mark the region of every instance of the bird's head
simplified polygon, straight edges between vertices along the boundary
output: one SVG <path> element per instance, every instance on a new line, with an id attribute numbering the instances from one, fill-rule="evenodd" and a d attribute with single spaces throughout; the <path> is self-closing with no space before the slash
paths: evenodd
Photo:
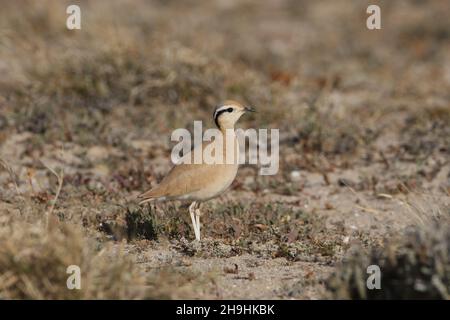
<path id="1" fill-rule="evenodd" d="M 215 108 L 213 117 L 216 124 L 219 129 L 229 129 L 234 128 L 235 124 L 244 113 L 249 112 L 255 112 L 254 108 L 244 106 L 239 103 L 234 101 L 229 100 Z"/>

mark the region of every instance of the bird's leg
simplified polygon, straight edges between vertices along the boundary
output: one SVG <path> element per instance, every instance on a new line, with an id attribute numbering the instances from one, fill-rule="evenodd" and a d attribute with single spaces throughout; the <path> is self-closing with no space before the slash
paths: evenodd
<path id="1" fill-rule="evenodd" d="M 193 227 L 196 239 L 196 240 L 200 240 L 200 237 L 198 232 L 197 229 L 196 221 L 195 216 L 195 212 L 196 202 L 194 201 L 189 207 L 189 212 L 190 214 Z"/>
<path id="2" fill-rule="evenodd" d="M 198 234 L 198 239 L 199 241 L 201 236 L 200 227 L 200 214 L 198 212 L 198 208 L 196 211 L 196 223 Z"/>
<path id="3" fill-rule="evenodd" d="M 198 203 L 198 205 L 196 207 L 195 211 L 196 225 L 198 233 L 198 240 L 200 240 L 200 234 L 201 236 L 200 228 L 201 224 L 200 226 L 200 214 L 201 216 L 200 207 L 200 203 Z"/>

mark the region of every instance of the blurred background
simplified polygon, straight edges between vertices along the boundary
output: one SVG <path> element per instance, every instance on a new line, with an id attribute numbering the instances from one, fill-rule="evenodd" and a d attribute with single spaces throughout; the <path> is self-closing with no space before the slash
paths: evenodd
<path id="1" fill-rule="evenodd" d="M 0 252 L 0 298 L 360 298 L 450 297 L 450 237 L 448 231 L 450 180 L 450 3 L 446 0 L 416 1 L 182 1 L 0 1 Z M 261 177 L 254 166 L 243 166 L 229 193 L 206 204 L 205 242 L 193 245 L 188 216 L 178 203 L 136 208 L 134 196 L 157 183 L 170 167 L 171 131 L 177 128 L 192 128 L 194 120 L 204 120 L 204 126 L 214 126 L 212 115 L 215 106 L 227 98 L 254 106 L 259 112 L 240 121 L 242 128 L 280 128 L 280 171 L 276 176 Z M 399 271 L 405 282 L 384 282 L 382 293 L 360 290 L 367 261 L 397 270 L 400 264 L 413 273 Z M 79 264 L 87 287 L 79 291 L 67 291 L 65 267 L 71 264 Z M 66 29 L 66 7 L 72 3 L 81 7 L 81 30 Z M 382 30 L 367 30 L 367 8 L 371 4 L 380 5 Z M 421 263 L 428 268 L 426 273 L 407 266 Z M 386 251 L 398 253 L 394 260 L 384 259 Z"/>

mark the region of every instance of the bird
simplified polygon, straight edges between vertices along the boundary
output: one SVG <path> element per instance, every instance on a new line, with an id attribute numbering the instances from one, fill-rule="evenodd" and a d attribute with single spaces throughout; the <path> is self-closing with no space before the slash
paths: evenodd
<path id="1" fill-rule="evenodd" d="M 234 126 L 241 116 L 247 112 L 256 112 L 252 107 L 245 106 L 235 101 L 227 100 L 216 107 L 213 114 L 213 118 L 222 138 L 208 141 L 196 146 L 189 152 L 182 156 L 182 160 L 188 158 L 192 159 L 198 147 L 201 147 L 203 151 L 208 145 L 214 151 L 214 155 L 227 159 L 227 155 L 233 151 L 227 147 L 227 141 L 233 146 L 236 156 L 233 156 L 232 161 L 224 161 L 217 163 L 205 162 L 203 161 L 199 163 L 180 161 L 176 163 L 158 185 L 151 189 L 139 195 L 140 205 L 153 201 L 168 201 L 175 200 L 190 201 L 189 211 L 196 240 L 201 241 L 200 228 L 201 204 L 224 193 L 230 186 L 234 180 L 237 174 L 239 164 L 238 157 L 238 142 L 235 133 Z M 231 139 L 233 144 L 228 140 Z"/>

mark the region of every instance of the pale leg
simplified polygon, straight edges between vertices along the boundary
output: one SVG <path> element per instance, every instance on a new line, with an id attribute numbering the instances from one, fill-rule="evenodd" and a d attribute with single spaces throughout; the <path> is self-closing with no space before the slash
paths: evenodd
<path id="1" fill-rule="evenodd" d="M 193 227 L 196 239 L 196 240 L 200 240 L 200 237 L 198 229 L 196 222 L 195 215 L 195 210 L 196 202 L 193 202 L 189 207 L 189 212 L 190 214 Z"/>
<path id="2" fill-rule="evenodd" d="M 201 214 L 200 209 L 200 203 L 198 203 L 195 210 L 196 225 L 198 234 L 198 240 L 200 240 L 201 233 L 200 230 L 201 227 L 200 222 L 200 218 Z"/>
<path id="3" fill-rule="evenodd" d="M 201 214 L 199 209 L 196 209 L 195 212 L 196 224 L 198 235 L 198 240 L 200 240 L 200 216 Z"/>

